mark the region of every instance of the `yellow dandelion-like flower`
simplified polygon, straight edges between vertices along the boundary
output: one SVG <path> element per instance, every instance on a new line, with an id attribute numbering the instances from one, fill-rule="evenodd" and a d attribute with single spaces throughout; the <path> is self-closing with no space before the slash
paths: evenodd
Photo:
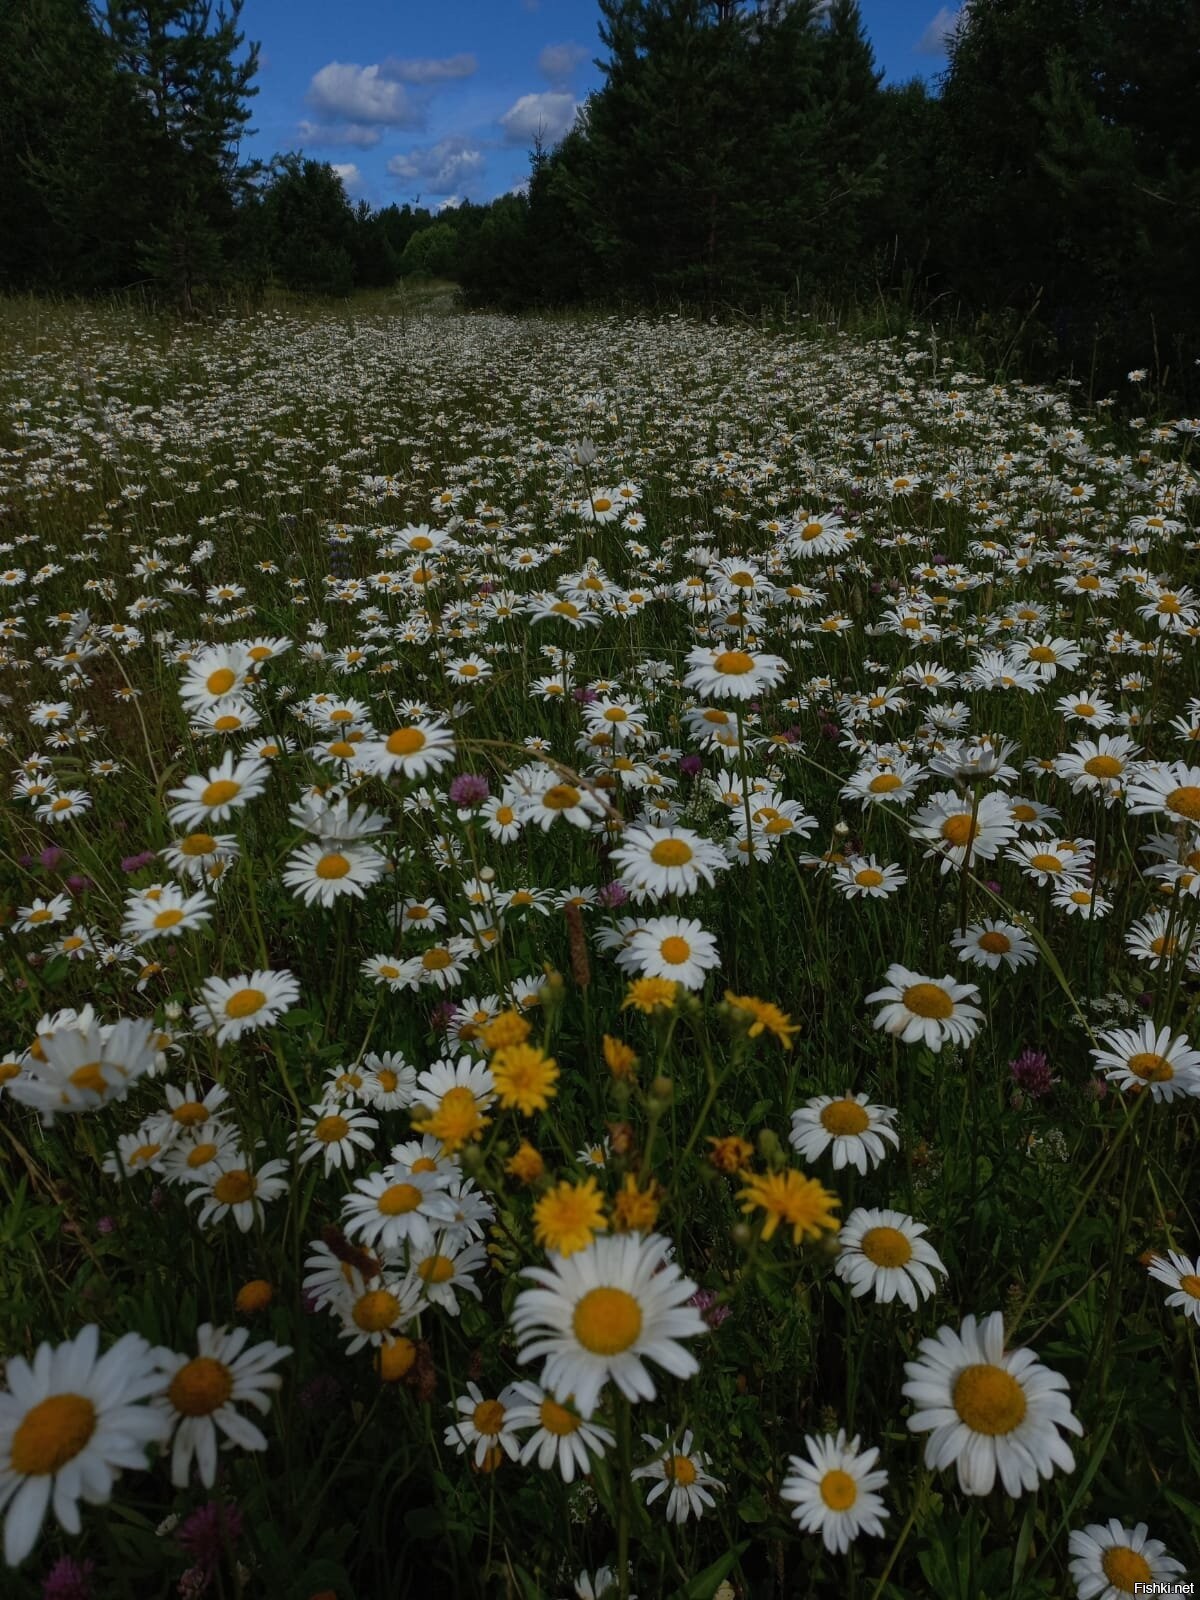
<path id="1" fill-rule="evenodd" d="M 438 1108 L 425 1118 L 413 1121 L 414 1132 L 431 1135 L 440 1140 L 445 1154 L 453 1154 L 470 1142 L 478 1141 L 493 1119 L 482 1114 L 472 1089 L 465 1087 L 454 1087 L 445 1093 Z"/>
<path id="2" fill-rule="evenodd" d="M 613 1215 L 614 1231 L 621 1233 L 628 1232 L 651 1233 L 656 1225 L 661 1205 L 661 1191 L 658 1185 L 652 1178 L 645 1189 L 641 1189 L 634 1174 L 628 1173 L 613 1203 Z"/>
<path id="3" fill-rule="evenodd" d="M 677 1000 L 680 986 L 675 980 L 654 977 L 635 979 L 629 986 L 626 997 L 622 1004 L 622 1010 L 632 1007 L 648 1015 L 673 1008 Z"/>
<path id="4" fill-rule="evenodd" d="M 753 1146 L 742 1137 L 735 1135 L 708 1136 L 707 1142 L 713 1147 L 709 1153 L 709 1161 L 715 1169 L 727 1175 L 732 1175 L 741 1171 L 753 1154 Z"/>
<path id="5" fill-rule="evenodd" d="M 538 1244 L 565 1257 L 588 1247 L 597 1232 L 607 1231 L 608 1223 L 603 1211 L 603 1200 L 594 1178 L 589 1177 L 576 1184 L 563 1180 L 540 1199 L 534 1206 L 535 1238 Z"/>
<path id="6" fill-rule="evenodd" d="M 547 1109 L 550 1099 L 555 1096 L 559 1069 L 554 1059 L 546 1056 L 541 1049 L 524 1044 L 511 1044 L 497 1051 L 492 1059 L 493 1078 L 501 1107 L 506 1110 L 516 1108 L 525 1116 Z"/>
<path id="7" fill-rule="evenodd" d="M 606 1033 L 603 1037 L 603 1053 L 605 1062 L 615 1079 L 628 1079 L 634 1076 L 638 1060 L 636 1053 L 624 1042 Z"/>
<path id="8" fill-rule="evenodd" d="M 543 1175 L 545 1168 L 544 1160 L 538 1151 L 527 1141 L 522 1141 L 517 1150 L 505 1163 L 505 1171 L 523 1184 L 530 1185 L 536 1182 Z"/>
<path id="9" fill-rule="evenodd" d="M 506 1010 L 493 1019 L 481 1032 L 480 1039 L 484 1047 L 489 1051 L 501 1050 L 511 1046 L 525 1044 L 529 1038 L 532 1030 L 530 1024 L 514 1010 Z"/>
<path id="10" fill-rule="evenodd" d="M 758 1175 L 745 1173 L 746 1186 L 738 1192 L 744 1214 L 760 1209 L 766 1214 L 761 1237 L 769 1241 L 781 1223 L 792 1228 L 793 1243 L 798 1244 L 805 1239 L 819 1239 L 823 1232 L 838 1230 L 839 1222 L 832 1214 L 842 1202 L 815 1179 L 808 1178 L 793 1167 L 783 1171 Z"/>
<path id="11" fill-rule="evenodd" d="M 731 1007 L 752 1019 L 747 1032 L 748 1037 L 755 1038 L 764 1032 L 771 1032 L 786 1049 L 792 1049 L 793 1035 L 800 1031 L 800 1025 L 792 1022 L 789 1015 L 770 1002 L 751 996 L 739 996 L 727 990 L 724 996 L 725 1002 Z"/>

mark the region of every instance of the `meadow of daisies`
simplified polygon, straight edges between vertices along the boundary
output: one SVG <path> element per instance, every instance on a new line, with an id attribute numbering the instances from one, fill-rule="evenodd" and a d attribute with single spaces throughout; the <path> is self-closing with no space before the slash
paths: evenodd
<path id="1" fill-rule="evenodd" d="M 0 1485 L 5 1597 L 371 1600 L 441 1593 L 522 1600 L 799 1597 L 1114 1600 L 1200 1572 L 1200 1221 L 1194 1199 L 1200 1074 L 1200 549 L 1194 419 L 1113 418 L 1060 393 L 961 373 L 923 335 L 866 344 L 665 322 L 280 312 L 187 329 L 112 311 L 8 305 L 0 380 L 0 1180 Z"/>

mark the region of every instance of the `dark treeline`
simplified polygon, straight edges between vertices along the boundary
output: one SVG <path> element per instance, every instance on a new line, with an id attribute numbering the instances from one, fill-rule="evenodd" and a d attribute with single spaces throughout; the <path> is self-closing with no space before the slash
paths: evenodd
<path id="1" fill-rule="evenodd" d="M 920 82 L 884 87 L 855 0 L 598 0 L 604 81 L 558 146 L 534 149 L 527 192 L 444 211 L 351 204 L 331 166 L 289 154 L 265 166 L 240 160 L 258 52 L 240 32 L 240 0 L 217 12 L 201 1 L 0 0 L 0 284 L 77 293 L 141 285 L 189 310 L 273 281 L 296 290 L 340 294 L 416 272 L 455 278 L 468 303 L 516 310 L 603 303 L 722 310 L 881 304 L 951 316 L 995 353 L 1016 349 L 1027 368 L 1116 380 L 1126 366 L 1156 366 L 1179 396 L 1195 395 L 1200 345 L 1200 5 L 1194 0 L 972 0 L 949 44 L 949 64 L 933 94 Z"/>

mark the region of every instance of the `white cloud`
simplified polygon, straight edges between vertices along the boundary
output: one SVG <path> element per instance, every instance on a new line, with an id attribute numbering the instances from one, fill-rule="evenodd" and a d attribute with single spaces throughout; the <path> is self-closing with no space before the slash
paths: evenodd
<path id="1" fill-rule="evenodd" d="M 417 127 L 423 122 L 424 108 L 412 98 L 404 86 L 385 77 L 379 65 L 362 66 L 331 62 L 314 74 L 308 93 L 308 101 L 319 116 L 332 120 L 344 119 L 352 123 L 399 127 Z"/>
<path id="2" fill-rule="evenodd" d="M 473 180 L 482 176 L 486 165 L 484 153 L 460 137 L 449 137 L 431 146 L 411 150 L 393 157 L 387 162 L 387 170 L 394 177 L 410 180 L 419 180 L 423 191 L 437 195 L 455 195 L 470 185 Z"/>
<path id="3" fill-rule="evenodd" d="M 354 195 L 362 186 L 362 175 L 356 163 L 334 163 L 331 168 L 340 179 L 348 195 Z"/>
<path id="4" fill-rule="evenodd" d="M 368 150 L 378 144 L 382 137 L 381 128 L 352 123 L 341 125 L 327 125 L 305 120 L 299 124 L 298 135 L 305 144 L 332 147 L 351 147 Z"/>
<path id="5" fill-rule="evenodd" d="M 588 53 L 584 46 L 572 42 L 559 44 L 550 44 L 544 47 L 539 56 L 538 65 L 543 75 L 553 83 L 564 83 L 569 79 L 576 68 L 586 57 Z"/>
<path id="6" fill-rule="evenodd" d="M 402 58 L 388 57 L 380 66 L 381 73 L 389 79 L 415 85 L 422 85 L 466 78 L 473 75 L 478 69 L 477 57 L 471 53 L 461 53 L 450 57 L 440 58 Z"/>
<path id="7" fill-rule="evenodd" d="M 522 95 L 499 120 L 508 142 L 515 144 L 530 144 L 539 136 L 544 144 L 551 145 L 563 137 L 573 124 L 578 107 L 573 95 L 567 92 L 550 91 L 542 93 Z"/>
<path id="8" fill-rule="evenodd" d="M 914 47 L 915 53 L 931 56 L 946 56 L 950 42 L 960 22 L 961 13 L 958 9 L 943 5 L 935 16 L 931 19 Z"/>
<path id="9" fill-rule="evenodd" d="M 456 209 L 464 203 L 464 195 L 452 194 L 444 199 L 434 206 L 434 213 L 439 215 L 446 210 Z"/>

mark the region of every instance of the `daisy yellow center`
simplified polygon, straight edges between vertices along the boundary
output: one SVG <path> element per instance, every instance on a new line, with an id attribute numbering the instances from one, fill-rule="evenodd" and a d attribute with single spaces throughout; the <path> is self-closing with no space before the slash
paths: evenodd
<path id="1" fill-rule="evenodd" d="M 662 941 L 660 948 L 660 954 L 663 960 L 669 964 L 682 964 L 690 958 L 691 952 L 690 946 L 686 940 L 678 936 L 670 936 Z"/>
<path id="2" fill-rule="evenodd" d="M 697 1476 L 696 1468 L 688 1457 L 681 1455 L 674 1455 L 668 1461 L 664 1462 L 664 1476 L 670 1481 L 685 1488 L 689 1487 L 695 1484 Z"/>
<path id="3" fill-rule="evenodd" d="M 71 1073 L 70 1080 L 74 1087 L 98 1094 L 103 1094 L 106 1086 L 101 1067 L 101 1063 L 97 1061 L 83 1065 Z"/>
<path id="4" fill-rule="evenodd" d="M 1115 1545 L 1102 1552 L 1101 1567 L 1110 1585 L 1122 1593 L 1134 1594 L 1139 1592 L 1138 1585 L 1152 1582 L 1152 1569 L 1143 1555 L 1129 1547 Z"/>
<path id="5" fill-rule="evenodd" d="M 47 1397 L 28 1411 L 14 1433 L 10 1450 L 10 1468 L 20 1477 L 44 1476 L 56 1473 L 76 1457 L 87 1446 L 96 1428 L 97 1416 L 93 1402 L 86 1397 L 71 1392 Z"/>
<path id="6" fill-rule="evenodd" d="M 210 674 L 206 680 L 206 688 L 212 696 L 221 696 L 227 694 L 236 682 L 236 674 L 232 669 L 225 667 L 217 670 Z"/>
<path id="7" fill-rule="evenodd" d="M 970 813 L 959 813 L 946 818 L 941 827 L 941 835 L 953 848 L 963 848 L 973 842 L 978 833 L 978 829 Z"/>
<path id="8" fill-rule="evenodd" d="M 422 1199 L 422 1191 L 416 1186 L 409 1183 L 392 1184 L 380 1194 L 377 1203 L 378 1211 L 385 1216 L 395 1216 L 408 1214 L 418 1209 Z"/>
<path id="9" fill-rule="evenodd" d="M 515 817 L 515 813 L 512 807 L 505 805 L 497 808 L 493 819 L 502 826 L 506 826 L 512 823 Z"/>
<path id="10" fill-rule="evenodd" d="M 193 1170 L 208 1164 L 218 1154 L 218 1148 L 216 1144 L 211 1142 L 205 1142 L 196 1145 L 189 1153 L 186 1159 L 187 1166 Z M 226 1177 L 233 1178 L 236 1174 L 225 1174 Z"/>
<path id="11" fill-rule="evenodd" d="M 665 867 L 677 867 L 685 865 L 693 859 L 693 852 L 689 845 L 678 839 L 670 838 L 658 841 L 651 850 L 650 859 L 657 865 Z"/>
<path id="12" fill-rule="evenodd" d="M 1151 941 L 1150 948 L 1155 956 L 1173 955 L 1177 948 L 1177 941 L 1172 937 L 1161 935 Z"/>
<path id="13" fill-rule="evenodd" d="M 139 1146 L 130 1153 L 129 1160 L 129 1165 L 134 1166 L 151 1162 L 160 1153 L 161 1147 L 158 1143 L 147 1143 Z"/>
<path id="14" fill-rule="evenodd" d="M 820 1114 L 821 1125 L 828 1132 L 836 1136 L 858 1136 L 869 1126 L 869 1115 L 860 1103 L 852 1099 L 836 1100 L 823 1108 Z"/>
<path id="15" fill-rule="evenodd" d="M 834 1469 L 824 1474 L 820 1481 L 819 1491 L 824 1504 L 831 1510 L 838 1512 L 846 1511 L 855 1504 L 858 1496 L 857 1484 L 851 1475 L 839 1469 Z"/>
<path id="16" fill-rule="evenodd" d="M 333 1114 L 318 1119 L 313 1129 L 313 1137 L 320 1142 L 326 1144 L 337 1143 L 346 1137 L 351 1130 L 349 1122 L 339 1115 Z"/>
<path id="17" fill-rule="evenodd" d="M 801 530 L 801 537 L 806 541 L 812 541 L 819 537 L 824 531 L 824 527 L 822 523 L 818 522 L 808 522 Z"/>
<path id="18" fill-rule="evenodd" d="M 869 792 L 877 794 L 892 792 L 902 786 L 902 779 L 894 773 L 886 772 L 878 774 L 869 781 L 868 788 Z"/>
<path id="19" fill-rule="evenodd" d="M 486 1400 L 475 1406 L 472 1418 L 473 1424 L 478 1432 L 483 1435 L 494 1436 L 499 1434 L 504 1426 L 505 1408 L 498 1400 Z"/>
<path id="20" fill-rule="evenodd" d="M 454 1274 L 454 1263 L 452 1259 L 442 1255 L 436 1255 L 425 1258 L 418 1265 L 418 1275 L 425 1283 L 441 1284 L 450 1280 Z"/>
<path id="21" fill-rule="evenodd" d="M 930 1019 L 943 1020 L 952 1015 L 954 1008 L 953 1000 L 939 985 L 932 983 L 919 983 L 905 989 L 902 998 L 904 1006 L 914 1015 Z"/>
<path id="22" fill-rule="evenodd" d="M 604 513 L 612 509 L 613 502 L 606 497 L 601 496 L 594 499 L 592 503 L 596 512 Z"/>
<path id="23" fill-rule="evenodd" d="M 380 1088 L 386 1093 L 393 1093 L 397 1088 L 399 1081 L 398 1075 L 390 1069 L 380 1069 L 376 1076 Z"/>
<path id="24" fill-rule="evenodd" d="M 256 1189 L 256 1181 L 253 1175 L 244 1169 L 235 1169 L 221 1175 L 213 1186 L 213 1195 L 220 1203 L 230 1206 L 245 1203 L 253 1197 Z"/>
<path id="25" fill-rule="evenodd" d="M 421 959 L 423 968 L 428 971 L 443 970 L 452 965 L 453 959 L 451 952 L 444 947 L 435 947 L 423 953 Z"/>
<path id="26" fill-rule="evenodd" d="M 0 1085 L 10 1082 L 20 1074 L 22 1070 L 21 1063 L 14 1061 L 0 1062 Z"/>
<path id="27" fill-rule="evenodd" d="M 52 812 L 60 813 L 71 808 L 74 802 L 70 797 L 60 797 L 53 802 L 50 808 Z"/>
<path id="28" fill-rule="evenodd" d="M 400 1301 L 389 1291 L 381 1289 L 367 1292 L 356 1301 L 352 1315 L 357 1328 L 367 1333 L 382 1332 L 394 1325 L 401 1315 Z"/>
<path id="29" fill-rule="evenodd" d="M 217 1410 L 230 1399 L 233 1388 L 232 1374 L 224 1363 L 209 1357 L 198 1357 L 181 1368 L 172 1379 L 168 1389 L 168 1398 L 175 1410 L 188 1417 L 206 1416 Z"/>
<path id="30" fill-rule="evenodd" d="M 44 907 L 40 907 L 33 910 L 30 914 L 28 919 L 30 923 L 39 924 L 52 919 L 52 914 L 50 910 Z"/>
<path id="31" fill-rule="evenodd" d="M 1043 852 L 1033 855 L 1030 859 L 1030 865 L 1039 870 L 1051 873 L 1062 871 L 1062 861 L 1058 855 Z"/>
<path id="32" fill-rule="evenodd" d="M 745 652 L 737 650 L 719 653 L 713 663 L 715 670 L 725 675 L 740 676 L 752 671 L 754 664 L 752 657 Z"/>
<path id="33" fill-rule="evenodd" d="M 1161 597 L 1156 608 L 1159 613 L 1166 614 L 1178 614 L 1182 608 L 1177 596 L 1168 594 Z"/>
<path id="34" fill-rule="evenodd" d="M 426 735 L 419 728 L 402 728 L 394 731 L 386 740 L 387 753 L 394 756 L 414 755 L 426 745 Z"/>
<path id="35" fill-rule="evenodd" d="M 338 759 L 351 759 L 355 753 L 353 744 L 344 740 L 338 740 L 330 743 L 328 747 L 328 753 Z"/>
<path id="36" fill-rule="evenodd" d="M 1074 705 L 1074 714 L 1081 717 L 1089 718 L 1096 716 L 1096 709 L 1091 703 L 1085 702 L 1081 702 Z"/>
<path id="37" fill-rule="evenodd" d="M 564 1437 L 574 1434 L 580 1426 L 580 1420 L 568 1410 L 551 1398 L 547 1397 L 541 1403 L 539 1410 L 539 1418 L 542 1429 L 557 1437 Z"/>
<path id="38" fill-rule="evenodd" d="M 216 718 L 213 724 L 214 731 L 234 731 L 242 725 L 240 716 L 230 713 L 226 713 Z"/>
<path id="39" fill-rule="evenodd" d="M 1029 659 L 1040 664 L 1049 664 L 1055 662 L 1056 658 L 1053 650 L 1045 646 L 1037 646 L 1029 651 Z"/>
<path id="40" fill-rule="evenodd" d="M 1169 810 L 1194 822 L 1200 822 L 1200 786 L 1186 785 L 1175 789 L 1166 797 L 1166 805 Z"/>
<path id="41" fill-rule="evenodd" d="M 1026 1396 L 1020 1384 L 1002 1367 L 982 1362 L 964 1368 L 955 1379 L 952 1391 L 952 1403 L 960 1419 L 973 1432 L 993 1437 L 1011 1434 L 1024 1420 L 1027 1410 Z"/>
<path id="42" fill-rule="evenodd" d="M 266 1004 L 267 996 L 263 991 L 253 987 L 247 987 L 236 992 L 227 999 L 224 1009 L 227 1017 L 234 1020 L 242 1020 L 253 1016 Z"/>
<path id="43" fill-rule="evenodd" d="M 546 791 L 542 798 L 544 806 L 550 810 L 568 810 L 579 804 L 580 792 L 569 784 L 559 784 L 553 786 Z"/>
<path id="44" fill-rule="evenodd" d="M 1007 954 L 1012 948 L 1011 940 L 1004 934 L 995 930 L 989 930 L 980 936 L 978 942 L 979 948 L 987 953 L 1000 955 Z"/>
<path id="45" fill-rule="evenodd" d="M 739 587 L 753 587 L 755 582 L 754 575 L 744 570 L 736 572 L 730 576 L 730 583 Z"/>
<path id="46" fill-rule="evenodd" d="M 389 963 L 382 963 L 378 968 L 378 974 L 386 980 L 392 980 L 397 979 L 400 975 L 400 969 L 394 965 Z"/>
<path id="47" fill-rule="evenodd" d="M 201 801 L 207 807 L 215 807 L 225 804 L 237 796 L 241 789 L 241 784 L 231 779 L 220 779 L 206 785 L 201 795 Z"/>
<path id="48" fill-rule="evenodd" d="M 855 884 L 861 887 L 872 888 L 879 887 L 884 881 L 884 874 L 875 868 L 866 868 L 858 871 L 855 875 Z"/>
<path id="49" fill-rule="evenodd" d="M 248 653 L 251 659 L 257 663 L 270 658 L 272 654 L 270 647 L 261 645 L 251 647 Z"/>
<path id="50" fill-rule="evenodd" d="M 73 935 L 65 938 L 62 942 L 61 948 L 65 952 L 71 952 L 82 947 L 85 942 L 81 936 Z"/>
<path id="51" fill-rule="evenodd" d="M 634 1296 L 621 1288 L 597 1287 L 587 1292 L 578 1302 L 573 1312 L 573 1330 L 576 1338 L 586 1351 L 596 1356 L 609 1357 L 623 1353 L 634 1345 L 642 1332 L 643 1318 L 641 1308 Z"/>
<path id="52" fill-rule="evenodd" d="M 874 1265 L 884 1268 L 900 1268 L 908 1264 L 913 1254 L 910 1242 L 901 1230 L 888 1226 L 877 1226 L 866 1231 L 861 1241 L 862 1252 Z"/>
<path id="53" fill-rule="evenodd" d="M 1173 1068 L 1167 1059 L 1161 1055 L 1153 1052 L 1138 1052 L 1129 1057 L 1127 1063 L 1128 1070 L 1144 1082 L 1162 1082 L 1171 1080 L 1175 1074 Z"/>
<path id="54" fill-rule="evenodd" d="M 157 929 L 167 929 L 177 925 L 183 920 L 184 914 L 182 910 L 176 908 L 172 908 L 157 913 L 153 920 L 153 926 Z"/>
<path id="55" fill-rule="evenodd" d="M 1092 757 L 1084 763 L 1083 770 L 1091 776 L 1103 779 L 1110 779 L 1119 775 L 1123 769 L 1123 765 L 1117 758 L 1103 754 Z"/>
<path id="56" fill-rule="evenodd" d="M 200 857 L 213 853 L 217 847 L 215 839 L 211 835 L 204 833 L 193 833 L 184 838 L 179 845 L 180 853 L 187 857 Z"/>
<path id="57" fill-rule="evenodd" d="M 338 880 L 346 876 L 350 873 L 352 865 L 349 859 L 341 853 L 334 852 L 322 856 L 315 866 L 315 873 L 318 878 L 324 880 Z"/>

